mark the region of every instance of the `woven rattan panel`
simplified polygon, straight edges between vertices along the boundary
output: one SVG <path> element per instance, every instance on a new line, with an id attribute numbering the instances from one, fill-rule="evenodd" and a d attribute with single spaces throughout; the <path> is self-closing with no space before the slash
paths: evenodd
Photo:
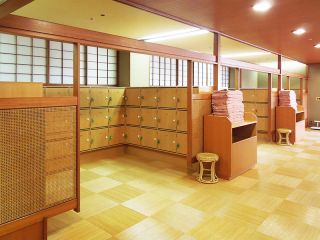
<path id="1" fill-rule="evenodd" d="M 22 217 L 75 198 L 76 194 L 76 188 L 75 184 L 76 180 L 76 124 L 75 115 L 76 111 L 75 107 L 56 107 L 52 108 L 38 108 L 20 109 L 0 110 L 0 225 Z"/>

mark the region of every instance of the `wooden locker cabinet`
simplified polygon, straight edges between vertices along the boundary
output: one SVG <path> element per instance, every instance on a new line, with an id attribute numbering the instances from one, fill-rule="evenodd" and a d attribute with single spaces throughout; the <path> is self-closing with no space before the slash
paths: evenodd
<path id="1" fill-rule="evenodd" d="M 157 88 L 141 88 L 141 93 L 140 91 L 141 99 L 141 106 L 152 107 L 157 107 L 158 103 L 158 93 Z"/>
<path id="2" fill-rule="evenodd" d="M 45 152 L 45 158 L 48 159 L 55 159 L 63 158 L 70 155 L 74 153 L 74 149 L 72 148 L 74 139 L 61 139 L 63 140 L 59 140 L 47 142 L 45 144 L 46 151 Z M 58 151 L 56 150 L 59 149 Z"/>
<path id="3" fill-rule="evenodd" d="M 141 143 L 142 146 L 148 147 L 156 149 L 158 146 L 158 140 L 157 131 L 152 129 L 141 128 L 141 134 L 142 138 Z"/>
<path id="4" fill-rule="evenodd" d="M 268 104 L 262 103 L 257 103 L 256 106 L 256 114 L 257 116 L 261 116 L 268 117 L 269 113 L 268 108 Z"/>
<path id="5" fill-rule="evenodd" d="M 68 96 L 72 96 L 73 94 L 73 89 L 71 88 L 53 87 L 55 88 L 50 87 L 46 87 L 45 89 L 44 87 L 45 96 L 50 97 Z"/>
<path id="6" fill-rule="evenodd" d="M 177 89 L 175 88 L 158 88 L 158 107 L 169 108 L 176 108 L 177 106 Z"/>
<path id="7" fill-rule="evenodd" d="M 108 146 L 108 139 L 109 141 L 108 134 L 108 128 L 103 129 L 91 130 L 91 137 L 92 141 L 91 146 L 92 149 L 100 148 Z"/>
<path id="8" fill-rule="evenodd" d="M 177 114 L 176 110 L 169 110 L 159 109 L 158 112 L 158 128 L 164 129 L 175 130 L 177 127 Z"/>
<path id="9" fill-rule="evenodd" d="M 80 107 L 90 107 L 92 99 L 91 98 L 90 92 L 90 88 L 80 88 Z"/>
<path id="10" fill-rule="evenodd" d="M 152 109 L 142 108 L 141 111 L 142 120 L 141 122 L 141 126 L 150 127 L 156 128 L 158 124 L 158 120 L 157 109 Z"/>
<path id="11" fill-rule="evenodd" d="M 123 139 L 123 131 L 121 127 L 111 127 L 109 128 L 108 141 L 108 145 L 113 146 L 111 145 L 116 145 L 120 144 L 124 142 Z"/>
<path id="12" fill-rule="evenodd" d="M 268 130 L 268 118 L 260 117 L 258 117 L 257 128 L 258 131 L 267 132 Z"/>
<path id="13" fill-rule="evenodd" d="M 176 121 L 177 126 L 177 130 L 180 131 L 187 131 L 187 111 L 177 111 L 177 118 L 176 116 L 177 122 Z"/>
<path id="14" fill-rule="evenodd" d="M 91 128 L 104 127 L 108 126 L 110 121 L 112 117 L 109 114 L 108 108 L 103 108 L 101 109 L 91 109 Z"/>
<path id="15" fill-rule="evenodd" d="M 159 131 L 158 132 L 158 138 L 159 140 L 158 149 L 171 152 L 176 152 L 176 134 L 175 132 Z"/>
<path id="16" fill-rule="evenodd" d="M 141 122 L 142 121 L 143 121 L 140 108 L 126 108 L 126 123 L 129 125 L 134 125 L 139 126 Z"/>
<path id="17" fill-rule="evenodd" d="M 60 138 L 70 138 L 74 137 L 73 129 L 70 129 L 70 124 L 73 124 L 73 113 L 68 111 L 63 111 L 65 112 L 59 111 L 54 111 L 50 112 L 45 112 L 45 118 L 47 123 L 45 126 L 45 134 L 46 140 L 48 140 Z"/>
<path id="18" fill-rule="evenodd" d="M 123 107 L 117 107 L 113 108 L 109 108 L 108 110 L 109 122 L 109 126 L 125 124 L 125 111 Z"/>
<path id="19" fill-rule="evenodd" d="M 178 133 L 176 137 L 176 152 L 182 154 L 187 154 L 187 134 L 179 133 Z"/>
<path id="20" fill-rule="evenodd" d="M 90 110 L 84 109 L 86 110 L 80 110 L 80 129 L 86 129 L 90 128 L 91 122 Z"/>
<path id="21" fill-rule="evenodd" d="M 125 88 L 109 88 L 109 94 L 108 92 L 109 100 L 108 105 L 111 106 L 120 106 L 125 105 Z"/>
<path id="22" fill-rule="evenodd" d="M 127 127 L 126 130 L 127 136 L 127 140 L 128 144 L 140 145 L 141 143 L 142 138 L 141 136 L 141 132 L 139 127 Z"/>
<path id="23" fill-rule="evenodd" d="M 90 149 L 91 148 L 91 144 L 90 131 L 80 131 L 80 151 L 86 151 Z"/>
<path id="24" fill-rule="evenodd" d="M 140 106 L 141 100 L 140 88 L 127 88 L 125 92 L 126 97 L 126 105 L 131 106 Z"/>
<path id="25" fill-rule="evenodd" d="M 243 94 L 243 101 L 246 102 L 255 102 L 255 90 L 253 89 L 243 89 L 241 90 Z"/>
<path id="26" fill-rule="evenodd" d="M 269 102 L 268 99 L 268 90 L 264 89 L 255 89 L 254 92 L 254 97 L 256 102 L 264 103 L 268 103 Z"/>
<path id="27" fill-rule="evenodd" d="M 109 99 L 108 89 L 106 88 L 91 88 L 91 96 L 92 100 L 91 105 L 93 107 L 100 107 L 107 106 L 109 105 L 110 97 Z"/>
<path id="28" fill-rule="evenodd" d="M 187 109 L 187 88 L 177 88 L 177 94 L 176 92 L 177 100 L 176 98 L 177 104 L 177 108 L 180 108 Z"/>

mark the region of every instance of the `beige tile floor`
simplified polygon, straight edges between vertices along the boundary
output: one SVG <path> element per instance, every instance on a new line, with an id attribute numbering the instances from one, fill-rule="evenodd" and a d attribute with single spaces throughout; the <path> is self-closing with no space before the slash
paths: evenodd
<path id="1" fill-rule="evenodd" d="M 109 159 L 104 159 L 81 164 L 81 213 L 68 212 L 50 219 L 48 228 L 50 240 L 187 240 L 236 239 L 253 240 L 266 239 L 305 240 L 320 239 L 320 132 L 307 132 L 305 140 L 291 147 L 284 147 L 271 144 L 263 144 L 258 146 L 258 163 L 256 168 L 231 181 L 222 181 L 214 185 L 206 185 L 200 184 L 194 180 L 194 176 L 189 176 L 175 166 L 155 160 L 144 160 L 131 156 L 125 156 Z"/>

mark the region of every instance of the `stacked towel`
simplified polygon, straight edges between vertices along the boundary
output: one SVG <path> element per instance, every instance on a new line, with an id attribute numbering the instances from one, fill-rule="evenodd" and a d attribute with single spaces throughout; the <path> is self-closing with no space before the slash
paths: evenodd
<path id="1" fill-rule="evenodd" d="M 297 110 L 296 94 L 295 93 L 293 90 L 283 90 L 279 91 L 279 106 L 291 107 Z"/>
<path id="2" fill-rule="evenodd" d="M 221 91 L 214 91 L 212 95 L 212 105 L 213 115 L 217 116 L 221 116 L 228 117 L 231 122 L 235 123 L 244 121 L 244 111 L 243 96 L 242 92 L 238 90 L 234 91 L 227 90 L 223 90 Z"/>

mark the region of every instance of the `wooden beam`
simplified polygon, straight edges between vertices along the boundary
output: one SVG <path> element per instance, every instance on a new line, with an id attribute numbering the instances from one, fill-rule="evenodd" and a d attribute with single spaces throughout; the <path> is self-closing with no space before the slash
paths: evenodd
<path id="1" fill-rule="evenodd" d="M 271 141 L 272 139 L 272 116 L 271 118 L 272 114 L 272 75 L 270 72 L 268 75 L 268 117 L 269 115 L 268 120 L 268 134 L 270 138 Z"/>
<path id="2" fill-rule="evenodd" d="M 28 108 L 49 107 L 53 107 L 72 106 L 76 106 L 77 104 L 77 99 L 74 97 L 31 97 L 29 98 L 1 98 L 0 101 L 0 109 L 17 109 Z"/>
<path id="3" fill-rule="evenodd" d="M 214 50 L 213 55 L 217 56 L 216 57 L 216 63 L 217 63 L 214 67 L 214 90 L 218 90 L 219 82 L 219 73 L 220 65 L 221 55 L 220 57 L 221 49 L 221 38 L 219 34 L 218 33 L 214 33 Z"/>
<path id="4" fill-rule="evenodd" d="M 8 15 L 18 9 L 28 4 L 34 0 L 7 0 L 7 1 L 0 5 L 0 18 L 2 18 Z"/>
<path id="5" fill-rule="evenodd" d="M 282 86 L 283 88 L 282 83 L 282 56 L 280 55 L 278 55 L 278 71 L 279 71 L 278 75 L 279 73 L 278 78 L 278 91 L 282 90 Z"/>
<path id="6" fill-rule="evenodd" d="M 188 128 L 187 135 L 187 144 L 188 148 L 187 157 L 187 166 L 188 172 L 192 173 L 192 134 L 192 125 L 193 121 L 192 116 L 192 105 L 193 85 L 193 61 L 189 60 L 187 64 L 187 110 L 187 130 Z"/>

